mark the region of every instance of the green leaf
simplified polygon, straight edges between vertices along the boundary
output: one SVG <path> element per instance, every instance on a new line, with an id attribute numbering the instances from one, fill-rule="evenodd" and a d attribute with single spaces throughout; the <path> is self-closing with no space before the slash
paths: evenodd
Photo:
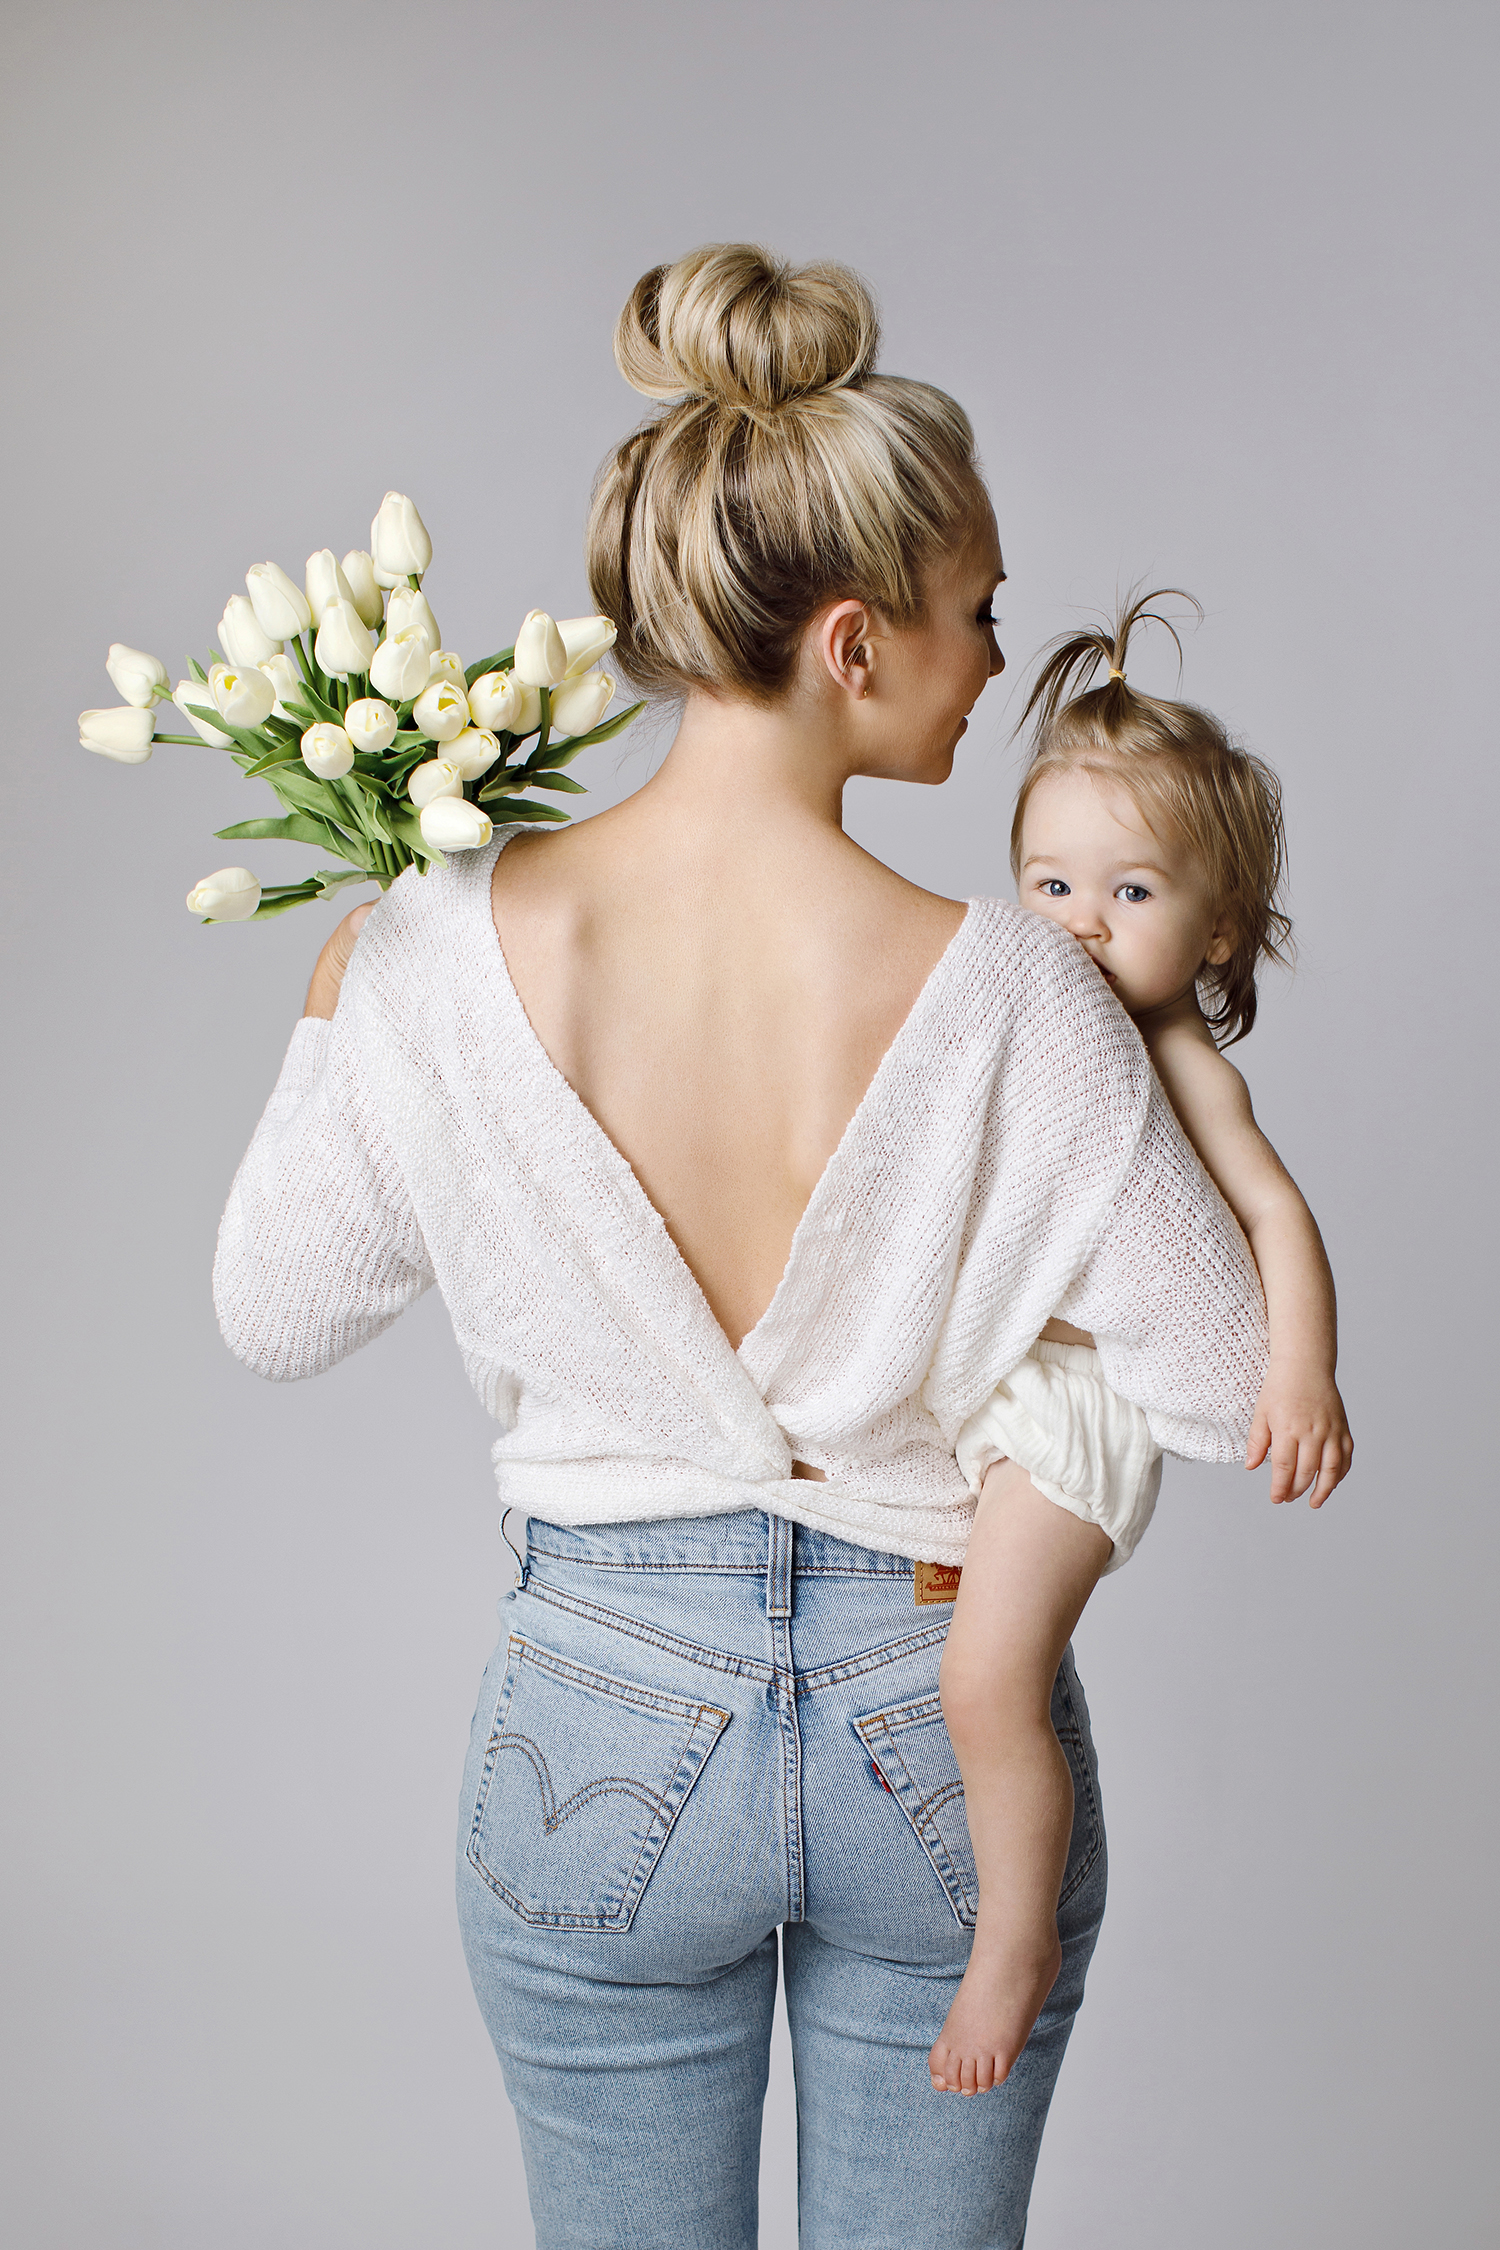
<path id="1" fill-rule="evenodd" d="M 493 655 L 470 665 L 465 668 L 465 678 L 466 688 L 473 686 L 476 680 L 490 672 L 509 668 L 514 659 L 514 645 Z"/>
<path id="2" fill-rule="evenodd" d="M 588 793 L 586 786 L 566 775 L 548 770 L 527 776 L 526 786 L 547 790 L 557 793 Z"/>
<path id="3" fill-rule="evenodd" d="M 382 880 L 367 869 L 356 867 L 345 871 L 319 870 L 317 880 L 320 886 L 316 894 L 320 899 L 334 896 L 341 887 L 371 880 Z"/>
<path id="4" fill-rule="evenodd" d="M 246 840 L 279 839 L 297 841 L 325 851 L 331 851 L 340 857 L 348 857 L 344 839 L 329 823 L 304 813 L 295 813 L 284 817 L 252 819 L 215 833 L 219 840 Z"/>
<path id="5" fill-rule="evenodd" d="M 265 920 L 303 904 L 310 903 L 320 895 L 315 886 L 277 897 L 269 898 L 263 895 L 254 915 L 248 918 L 257 921 Z"/>
<path id="6" fill-rule="evenodd" d="M 525 821 L 567 822 L 570 816 L 560 808 L 551 805 L 518 798 L 503 799 L 503 815 L 496 823 L 497 827 Z"/>
<path id="7" fill-rule="evenodd" d="M 304 714 L 307 724 L 324 723 L 342 724 L 343 713 L 323 698 L 311 687 L 304 682 L 296 692 L 295 699 L 287 700 L 286 707 L 291 712 Z"/>
<path id="8" fill-rule="evenodd" d="M 582 750 L 608 740 L 622 732 L 646 708 L 643 698 L 615 716 L 607 719 L 585 734 L 571 739 L 565 744 L 564 757 L 569 761 Z M 554 750 L 550 745 L 547 754 L 547 764 L 563 761 L 555 758 Z"/>
<path id="9" fill-rule="evenodd" d="M 206 685 L 207 674 L 196 658 L 190 657 L 187 659 L 189 667 L 189 676 Z"/>
<path id="10" fill-rule="evenodd" d="M 275 766 L 300 763 L 300 753 L 283 745 L 278 745 L 257 761 L 244 767 L 247 778 L 258 778 Z"/>

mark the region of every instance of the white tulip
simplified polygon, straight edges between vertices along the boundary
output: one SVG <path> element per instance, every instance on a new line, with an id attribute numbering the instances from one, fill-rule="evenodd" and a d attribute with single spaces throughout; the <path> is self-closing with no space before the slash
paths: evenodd
<path id="1" fill-rule="evenodd" d="M 434 849 L 458 851 L 482 847 L 490 842 L 493 831 L 492 821 L 481 809 L 464 798 L 444 796 L 430 801 L 420 814 L 420 827 L 424 841 Z"/>
<path id="2" fill-rule="evenodd" d="M 273 708 L 276 715 L 283 718 L 291 718 L 287 705 L 290 698 L 299 694 L 303 685 L 300 673 L 291 658 L 282 652 L 265 660 L 258 668 L 271 680 L 276 698 Z"/>
<path id="3" fill-rule="evenodd" d="M 428 760 L 414 769 L 408 780 L 408 790 L 412 803 L 422 810 L 438 798 L 461 797 L 464 777 L 456 763 L 447 758 Z"/>
<path id="4" fill-rule="evenodd" d="M 351 600 L 336 598 L 327 603 L 314 645 L 316 663 L 331 677 L 347 678 L 351 673 L 366 674 L 375 653 L 375 637 L 361 620 Z"/>
<path id="5" fill-rule="evenodd" d="M 517 731 L 528 692 L 535 696 L 537 691 L 527 691 L 510 673 L 494 671 L 481 676 L 467 692 L 472 717 L 481 726 L 497 730 Z"/>
<path id="6" fill-rule="evenodd" d="M 347 773 L 353 765 L 354 745 L 342 726 L 331 722 L 320 722 L 308 728 L 301 737 L 300 746 L 302 758 L 310 771 L 319 778 L 336 779 Z"/>
<path id="7" fill-rule="evenodd" d="M 596 670 L 565 682 L 553 692 L 551 704 L 551 722 L 553 731 L 571 735 L 585 734 L 599 722 L 615 693 L 615 682 L 611 676 Z"/>
<path id="8" fill-rule="evenodd" d="M 344 715 L 343 726 L 356 749 L 365 754 L 377 755 L 387 749 L 394 738 L 398 727 L 397 713 L 385 702 L 377 698 L 363 698 L 350 703 Z"/>
<path id="9" fill-rule="evenodd" d="M 514 671 L 523 684 L 549 688 L 561 681 L 568 668 L 568 654 L 555 622 L 547 613 L 535 609 L 526 616 L 517 635 L 514 654 Z"/>
<path id="10" fill-rule="evenodd" d="M 418 695 L 427 684 L 430 674 L 430 654 L 426 636 L 416 629 L 393 632 L 388 628 L 385 638 L 376 649 L 370 665 L 370 684 L 384 697 L 397 704 Z"/>
<path id="11" fill-rule="evenodd" d="M 371 527 L 371 551 L 377 584 L 393 588 L 413 575 L 420 577 L 430 564 L 432 552 L 431 540 L 414 504 L 404 495 L 387 491 Z"/>
<path id="12" fill-rule="evenodd" d="M 270 715 L 275 701 L 275 687 L 270 678 L 258 667 L 241 668 L 217 662 L 209 668 L 209 694 L 220 715 L 234 727 L 255 729 Z"/>
<path id="13" fill-rule="evenodd" d="M 326 548 L 308 557 L 305 576 L 305 590 L 314 627 L 320 625 L 326 608 L 335 600 L 353 602 L 352 587 L 330 549 Z"/>
<path id="14" fill-rule="evenodd" d="M 427 642 L 429 653 L 435 656 L 441 648 L 441 633 L 429 603 L 420 591 L 401 584 L 391 592 L 387 610 L 387 633 L 391 634 L 413 629 L 420 630 Z"/>
<path id="15" fill-rule="evenodd" d="M 464 666 L 460 657 L 452 651 L 439 649 L 433 653 L 431 661 L 431 679 L 435 681 L 441 678 L 456 684 L 461 691 L 466 687 Z"/>
<path id="16" fill-rule="evenodd" d="M 173 701 L 185 719 L 210 747 L 225 749 L 233 748 L 232 739 L 206 720 L 198 717 L 189 705 L 195 705 L 208 709 L 216 708 L 214 697 L 208 685 L 195 679 L 179 680 L 173 691 Z"/>
<path id="17" fill-rule="evenodd" d="M 558 621 L 558 630 L 564 645 L 568 661 L 565 677 L 571 679 L 590 669 L 614 644 L 617 637 L 617 626 L 602 614 L 585 617 Z"/>
<path id="18" fill-rule="evenodd" d="M 248 595 L 230 596 L 218 625 L 218 644 L 224 658 L 229 664 L 245 668 L 261 665 L 280 652 L 281 644 L 262 629 Z"/>
<path id="19" fill-rule="evenodd" d="M 375 577 L 372 557 L 364 550 L 352 550 L 344 556 L 340 567 L 351 591 L 350 596 L 364 623 L 372 629 L 379 628 L 383 617 L 383 595 Z"/>
<path id="20" fill-rule="evenodd" d="M 127 764 L 142 763 L 150 757 L 155 722 L 152 710 L 129 705 L 107 709 L 86 710 L 79 715 L 80 746 Z"/>
<path id="21" fill-rule="evenodd" d="M 222 922 L 237 922 L 253 917 L 260 902 L 261 885 L 251 872 L 243 868 L 225 868 L 203 878 L 187 895 L 186 905 L 191 912 Z"/>
<path id="22" fill-rule="evenodd" d="M 311 623 L 311 609 L 303 590 L 276 563 L 268 562 L 251 567 L 246 576 L 247 588 L 256 618 L 262 629 L 277 644 L 308 629 Z"/>
<path id="23" fill-rule="evenodd" d="M 469 706 L 464 691 L 446 680 L 439 680 L 428 687 L 417 697 L 412 714 L 416 727 L 438 742 L 450 742 L 471 723 Z"/>
<path id="24" fill-rule="evenodd" d="M 127 704 L 143 710 L 150 710 L 157 700 L 169 694 L 170 684 L 165 667 L 154 656 L 118 643 L 112 643 L 105 664 L 110 679 Z"/>
<path id="25" fill-rule="evenodd" d="M 538 731 L 541 724 L 541 691 L 535 686 L 517 682 L 522 700 L 521 709 L 513 731 L 522 736 Z"/>
<path id="26" fill-rule="evenodd" d="M 494 733 L 479 727 L 471 726 L 458 735 L 447 747 L 446 758 L 457 767 L 464 782 L 476 779 L 491 767 L 500 755 L 500 745 Z"/>

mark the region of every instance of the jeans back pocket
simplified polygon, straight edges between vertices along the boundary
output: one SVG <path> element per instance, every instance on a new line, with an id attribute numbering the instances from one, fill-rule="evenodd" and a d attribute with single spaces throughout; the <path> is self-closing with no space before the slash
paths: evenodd
<path id="1" fill-rule="evenodd" d="M 853 1724 L 880 1779 L 901 1808 L 944 1889 L 956 1919 L 970 1929 L 977 1919 L 978 1887 L 960 1771 L 936 1692 L 856 1718 Z M 1074 1793 L 1074 1817 L 1069 1850 L 1058 1907 L 1065 1906 L 1096 1862 L 1104 1840 L 1099 1804 L 1078 1714 L 1070 1693 L 1066 1665 L 1058 1672 L 1051 1701 L 1051 1718 L 1070 1769 Z"/>
<path id="2" fill-rule="evenodd" d="M 523 1920 L 550 1927 L 625 1932 L 684 1803 L 729 1717 L 728 1712 L 582 1666 L 514 1634 L 491 1728 L 467 1850 L 468 1862 Z"/>

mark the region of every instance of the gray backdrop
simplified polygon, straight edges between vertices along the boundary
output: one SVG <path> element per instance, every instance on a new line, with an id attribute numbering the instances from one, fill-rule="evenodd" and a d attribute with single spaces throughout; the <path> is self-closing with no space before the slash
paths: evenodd
<path id="1" fill-rule="evenodd" d="M 214 1224 L 334 909 L 251 928 L 198 928 L 181 904 L 255 794 L 211 751 L 167 750 L 132 771 L 75 748 L 74 712 L 110 701 L 105 644 L 200 652 L 249 562 L 359 544 L 388 485 L 416 496 L 436 540 L 428 588 L 449 642 L 471 656 L 506 639 L 526 607 L 584 608 L 579 541 L 593 465 L 636 414 L 608 353 L 612 317 L 641 269 L 707 238 L 745 237 L 856 263 L 883 299 L 886 366 L 950 387 L 977 420 L 1011 571 L 1003 638 L 1017 672 L 1042 640 L 1142 572 L 1193 589 L 1209 614 L 1187 649 L 1186 690 L 1223 712 L 1285 776 L 1301 970 L 1272 980 L 1245 1062 L 1264 1121 L 1320 1214 L 1339 1277 L 1357 1471 L 1323 1515 L 1270 1510 L 1263 1479 L 1175 1467 L 1140 1559 L 1099 1593 L 1079 1633 L 1112 1822 L 1113 1902 L 1040 2165 L 1035 2250 L 1477 2245 L 1493 2051 L 1489 1638 L 1495 1572 L 1483 1313 L 1493 1295 L 1490 839 L 1494 471 L 1486 406 L 1494 14 L 1455 0 L 1159 0 L 537 7 L 11 0 L 6 12 L 8 825 L 10 1538 L 5 1601 L 8 2240 L 27 2250 L 395 2250 L 531 2243 L 515 2134 L 467 1987 L 450 1904 L 450 1843 L 462 1746 L 509 1559 L 497 1540 L 486 1432 L 435 1299 L 319 1385 L 263 1388 L 222 1351 L 207 1295 Z M 986 692 L 953 783 L 934 794 L 860 786 L 851 827 L 910 876 L 957 894 L 1006 889 L 1010 680 Z M 768 2112 L 763 2243 L 794 2241 L 792 2114 L 782 2045 Z M 646 742 L 585 770 L 597 808 L 644 777 Z M 273 878 L 308 858 L 285 846 L 252 852 Z"/>

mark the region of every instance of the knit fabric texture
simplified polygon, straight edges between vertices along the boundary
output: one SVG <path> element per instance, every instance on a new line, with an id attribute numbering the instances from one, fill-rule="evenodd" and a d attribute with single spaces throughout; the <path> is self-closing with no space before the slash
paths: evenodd
<path id="1" fill-rule="evenodd" d="M 1266 1355 L 1264 1305 L 1249 1246 L 1182 1134 L 1133 1026 L 1079 946 L 1053 922 L 997 900 L 974 900 L 873 1079 L 803 1213 L 772 1303 L 735 1351 L 630 1167 L 546 1055 L 513 988 L 491 918 L 491 869 L 513 830 L 424 878 L 408 871 L 384 896 L 361 930 L 332 1023 L 304 1018 L 233 1186 L 220 1231 L 214 1297 L 228 1346 L 254 1372 L 279 1381 L 315 1375 L 374 1338 L 435 1281 L 441 1288 L 468 1376 L 499 1430 L 492 1453 L 503 1502 L 568 1526 L 764 1509 L 884 1552 L 961 1563 L 975 1503 L 954 1455 L 956 1435 L 1055 1315 L 1094 1332 L 1104 1379 L 1141 1409 L 1164 1450 L 1208 1462 L 1242 1459 Z M 825 1471 L 826 1483 L 791 1476 L 794 1460 Z"/>

